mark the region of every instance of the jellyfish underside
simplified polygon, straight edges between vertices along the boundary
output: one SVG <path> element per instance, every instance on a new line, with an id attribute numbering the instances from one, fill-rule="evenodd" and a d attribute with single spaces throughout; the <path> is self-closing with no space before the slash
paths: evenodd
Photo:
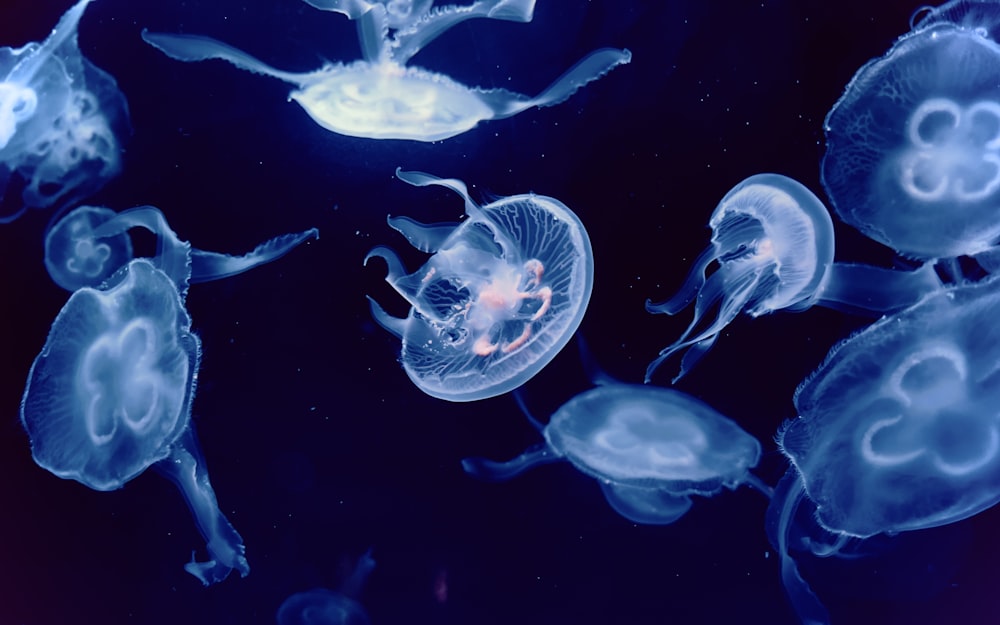
<path id="1" fill-rule="evenodd" d="M 629 50 L 600 49 L 585 57 L 535 98 L 502 89 L 467 88 L 442 74 L 405 66 L 411 57 L 443 32 L 467 19 L 482 18 L 527 22 L 533 17 L 534 0 L 480 0 L 470 5 L 440 7 L 420 15 L 419 19 L 402 19 L 389 36 L 393 21 L 386 8 L 399 8 L 404 2 L 370 3 L 359 0 L 308 1 L 318 8 L 340 12 L 358 21 L 358 31 L 364 59 L 350 64 L 328 64 L 314 72 L 294 73 L 277 70 L 242 51 L 208 37 L 142 32 L 145 41 L 173 59 L 188 62 L 215 59 L 226 60 L 241 69 L 279 79 L 297 86 L 290 96 L 322 127 L 339 134 L 363 138 L 437 141 L 464 133 L 483 121 L 513 116 L 529 108 L 551 106 L 563 102 L 588 83 L 632 59 Z"/>
<path id="2" fill-rule="evenodd" d="M 181 491 L 207 544 L 210 560 L 190 563 L 184 568 L 207 585 L 224 579 L 233 568 L 245 576 L 249 570 L 240 536 L 220 511 L 189 420 L 200 356 L 200 340 L 190 332 L 190 320 L 174 282 L 145 259 L 128 262 L 101 291 L 86 287 L 74 292 L 54 322 L 44 348 L 31 367 L 20 410 L 36 463 L 61 478 L 72 479 L 98 491 L 115 490 L 152 465 L 169 477 Z"/>
<path id="3" fill-rule="evenodd" d="M 42 43 L 30 43 L 20 49 L 0 48 L 0 205 L 13 207 L 7 214 L 0 217 L 0 223 L 12 222 L 28 209 L 64 205 L 93 191 L 121 170 L 120 140 L 128 131 L 127 105 L 113 78 L 84 59 L 77 46 L 77 26 L 90 0 L 81 0 L 64 14 L 48 38 Z M 7 197 L 8 190 L 19 192 L 19 198 Z M 14 184 L 14 179 L 23 179 L 23 184 Z"/>
<path id="4" fill-rule="evenodd" d="M 497 462 L 481 458 L 463 459 L 464 471 L 477 478 L 492 481 L 506 480 L 538 465 L 566 459 L 583 473 L 598 480 L 606 500 L 620 516 L 640 524 L 663 525 L 675 522 L 692 507 L 692 495 L 713 496 L 725 488 L 734 489 L 744 482 L 769 495 L 770 489 L 749 471 L 759 460 L 760 444 L 732 422 L 698 400 L 674 390 L 638 385 L 608 383 L 575 396 L 557 411 L 542 430 L 546 442 L 534 446 L 508 462 Z"/>
<path id="5" fill-rule="evenodd" d="M 756 317 L 779 310 L 800 311 L 817 304 L 847 311 L 879 314 L 907 307 L 942 285 L 931 264 L 912 271 L 897 271 L 857 264 L 833 263 L 834 242 L 832 222 L 823 204 L 803 185 L 787 177 L 774 174 L 759 174 L 742 181 L 725 196 L 711 217 L 712 243 L 696 260 L 683 285 L 671 299 L 658 303 L 647 300 L 647 312 L 675 315 L 694 302 L 693 319 L 679 339 L 662 350 L 647 368 L 646 382 L 669 357 L 684 349 L 680 371 L 672 381 L 682 378 L 711 349 L 721 332 L 741 313 Z M 714 310 L 715 317 L 704 323 Z"/>
<path id="6" fill-rule="evenodd" d="M 235 275 L 279 258 L 307 240 L 319 237 L 316 229 L 276 237 L 262 243 L 246 255 L 234 256 L 192 248 L 190 243 L 180 240 L 170 227 L 161 211 L 153 206 L 138 207 L 118 213 L 104 207 L 82 206 L 70 212 L 50 229 L 45 239 L 45 264 L 51 278 L 60 286 L 70 291 L 86 286 L 97 287 L 134 256 L 128 231 L 136 226 L 156 235 L 157 251 L 152 263 L 173 279 L 184 296 L 189 283 L 207 282 Z"/>

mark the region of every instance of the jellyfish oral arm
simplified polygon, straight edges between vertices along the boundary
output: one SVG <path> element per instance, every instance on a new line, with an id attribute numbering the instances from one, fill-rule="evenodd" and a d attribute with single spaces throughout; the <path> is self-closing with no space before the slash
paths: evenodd
<path id="1" fill-rule="evenodd" d="M 141 35 L 144 41 L 173 59 L 185 62 L 191 62 L 218 59 L 226 61 L 241 69 L 258 74 L 273 77 L 300 86 L 307 80 L 310 74 L 301 74 L 277 70 L 252 56 L 232 46 L 208 37 L 198 35 L 154 33 L 144 29 Z"/>
<path id="2" fill-rule="evenodd" d="M 311 239 L 319 239 L 319 229 L 313 228 L 303 232 L 281 235 L 259 244 L 252 252 L 239 256 L 235 256 L 195 249 L 191 250 L 191 283 L 197 283 L 210 281 L 235 275 L 280 258 L 301 244 Z"/>
<path id="3" fill-rule="evenodd" d="M 543 442 L 531 447 L 518 456 L 506 462 L 499 462 L 479 457 L 462 459 L 462 467 L 466 473 L 479 480 L 495 482 L 506 481 L 534 467 L 563 460 L 563 458 L 552 450 L 547 443 Z"/>
<path id="4" fill-rule="evenodd" d="M 894 270 L 858 264 L 833 263 L 828 269 L 822 286 L 817 292 L 815 304 L 851 313 L 874 313 L 881 314 L 897 311 L 915 304 L 928 294 L 941 290 L 944 286 L 936 273 L 932 263 L 926 263 L 917 269 L 910 271 Z"/>
<path id="5" fill-rule="evenodd" d="M 222 581 L 235 569 L 244 577 L 249 573 L 249 565 L 244 555 L 245 548 L 241 537 L 226 518 L 220 509 L 203 460 L 197 446 L 191 426 L 172 446 L 170 455 L 156 464 L 157 470 L 177 485 L 190 509 L 200 532 L 206 541 L 206 547 L 212 559 L 202 562 L 193 560 L 185 565 L 185 570 L 196 577 L 206 586 Z"/>

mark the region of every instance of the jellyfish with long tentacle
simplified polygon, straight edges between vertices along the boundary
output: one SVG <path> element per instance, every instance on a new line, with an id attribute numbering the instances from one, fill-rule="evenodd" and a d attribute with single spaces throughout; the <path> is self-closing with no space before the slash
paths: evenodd
<path id="1" fill-rule="evenodd" d="M 528 22 L 533 18 L 534 0 L 479 0 L 469 5 L 436 7 L 421 14 L 418 18 L 401 20 L 394 29 L 387 8 L 396 4 L 356 0 L 313 0 L 308 3 L 322 9 L 341 13 L 356 21 L 364 59 L 348 64 L 328 64 L 313 72 L 297 73 L 278 70 L 232 46 L 204 36 L 142 32 L 145 41 L 171 58 L 186 62 L 221 59 L 247 71 L 276 78 L 297 86 L 288 99 L 298 102 L 317 124 L 335 133 L 362 138 L 438 141 L 464 133 L 482 121 L 510 117 L 531 108 L 553 106 L 566 100 L 582 87 L 632 59 L 629 50 L 604 48 L 587 55 L 537 96 L 531 97 L 503 89 L 483 89 L 461 85 L 446 75 L 407 65 L 413 55 L 448 29 L 473 18 Z"/>
<path id="2" fill-rule="evenodd" d="M 675 382 L 683 376 L 709 351 L 724 328 L 741 313 L 755 317 L 780 310 L 799 311 L 818 305 L 855 312 L 883 313 L 898 310 L 941 288 L 941 282 L 932 265 L 926 264 L 913 271 L 898 271 L 858 264 L 833 263 L 834 237 L 832 221 L 821 201 L 802 184 L 786 176 L 760 173 L 741 182 L 724 196 L 708 221 L 712 231 L 711 245 L 698 257 L 684 283 L 674 297 L 661 303 L 646 302 L 648 312 L 675 315 L 693 302 L 694 318 L 679 339 L 662 350 L 646 369 L 647 383 L 659 366 L 676 352 L 685 350 Z M 715 310 L 715 318 L 704 324 L 704 320 Z"/>
<path id="3" fill-rule="evenodd" d="M 156 235 L 157 251 L 151 262 L 174 280 L 183 298 L 190 283 L 199 283 L 232 276 L 279 258 L 307 240 L 318 238 L 318 230 L 314 228 L 302 232 L 277 236 L 262 243 L 249 253 L 237 256 L 201 250 L 180 239 L 170 227 L 161 211 L 154 206 L 141 206 L 117 213 L 105 207 L 81 206 L 68 213 L 48 231 L 45 241 L 45 264 L 51 278 L 60 286 L 72 292 L 84 286 L 98 286 L 133 257 L 132 243 L 127 231 L 133 228 L 142 228 Z"/>

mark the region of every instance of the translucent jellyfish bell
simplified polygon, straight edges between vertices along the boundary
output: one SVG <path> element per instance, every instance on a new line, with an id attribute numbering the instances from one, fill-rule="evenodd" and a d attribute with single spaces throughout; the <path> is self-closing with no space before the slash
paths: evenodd
<path id="1" fill-rule="evenodd" d="M 341 584 L 339 591 L 320 588 L 293 594 L 282 603 L 277 612 L 276 619 L 278 625 L 369 625 L 370 620 L 366 612 L 357 599 L 367 578 L 376 566 L 370 549 L 361 556 L 350 577 Z"/>
<path id="2" fill-rule="evenodd" d="M 1000 85 L 1000 47 L 990 36 L 998 21 L 997 3 L 959 1 L 931 10 L 882 57 L 871 61 L 859 70 L 825 120 L 827 148 L 822 165 L 823 184 L 839 217 L 865 234 L 908 256 L 927 259 L 976 254 L 994 245 L 1000 238 Z"/>
<path id="3" fill-rule="evenodd" d="M 1000 415 L 995 407 L 1000 399 L 1000 337 L 995 321 L 1000 311 L 1000 283 L 994 279 L 982 283 L 963 285 L 930 295 L 917 305 L 879 321 L 833 349 L 823 365 L 796 391 L 795 402 L 800 416 L 778 432 L 778 444 L 802 475 L 805 491 L 817 507 L 816 518 L 828 531 L 860 537 L 933 527 L 968 518 L 1000 501 Z"/>
<path id="4" fill-rule="evenodd" d="M 554 198 L 532 194 L 505 197 L 481 207 L 473 203 L 462 181 L 397 170 L 397 178 L 416 186 L 441 185 L 458 193 L 464 200 L 468 218 L 461 223 L 425 225 L 404 217 L 389 218 L 389 224 L 419 249 L 434 254 L 422 268 L 409 275 L 394 252 L 386 247 L 375 247 L 364 261 L 382 257 L 388 264 L 387 280 L 412 306 L 406 319 L 394 318 L 371 299 L 372 314 L 379 324 L 402 339 L 402 365 L 413 382 L 428 395 L 452 401 L 470 401 L 495 396 L 517 388 L 541 370 L 567 343 L 583 319 L 593 286 L 593 258 L 589 238 L 581 221 L 571 210 Z"/>
<path id="5" fill-rule="evenodd" d="M 13 214 L 0 217 L 0 223 L 12 221 L 30 207 L 42 208 L 70 202 L 96 190 L 121 170 L 121 141 L 129 131 L 127 105 L 113 78 L 93 65 L 82 56 L 77 43 L 78 24 L 90 0 L 81 0 L 65 13 L 47 39 L 40 43 L 33 42 L 17 49 L 0 47 L 0 199 L 12 204 L 18 201 L 5 197 L 9 187 L 20 189 L 20 207 Z M 22 179 L 23 185 L 10 184 L 16 178 Z"/>
<path id="6" fill-rule="evenodd" d="M 75 480 L 99 492 L 117 489 L 153 465 L 177 485 L 191 509 L 211 557 L 207 562 L 192 561 L 184 568 L 206 584 L 223 580 L 233 568 L 245 576 L 249 571 L 241 538 L 220 510 L 189 420 L 201 354 L 199 338 L 190 331 L 191 321 L 172 279 L 144 259 L 129 262 L 101 291 L 85 287 L 73 293 L 54 322 L 43 349 L 33 363 L 20 407 L 21 420 L 31 441 L 32 456 L 39 466 L 62 478 Z"/>
<path id="7" fill-rule="evenodd" d="M 358 21 L 358 32 L 364 59 L 350 64 L 328 64 L 314 72 L 294 73 L 277 70 L 238 49 L 207 37 L 143 32 L 144 40 L 172 58 L 188 62 L 222 58 L 243 70 L 274 77 L 298 87 L 290 94 L 320 126 L 336 133 L 360 138 L 438 141 L 466 132 L 482 121 L 509 117 L 533 107 L 550 106 L 561 103 L 585 85 L 631 59 L 630 51 L 607 48 L 590 53 L 535 98 L 502 89 L 471 88 L 457 83 L 446 75 L 407 65 L 411 57 L 445 31 L 469 19 L 484 18 L 528 23 L 533 18 L 534 0 L 479 0 L 467 6 L 443 6 L 427 11 L 417 19 L 398 19 L 399 26 L 390 34 L 392 23 L 387 11 L 407 3 L 396 0 L 385 3 L 356 0 L 309 0 L 309 4 L 322 9 L 338 12 Z"/>
<path id="8" fill-rule="evenodd" d="M 646 382 L 663 362 L 677 352 L 686 349 L 676 381 L 686 373 L 711 349 L 722 330 L 741 313 L 755 317 L 779 310 L 802 311 L 816 304 L 853 311 L 887 312 L 910 305 L 925 294 L 941 287 L 941 283 L 930 264 L 909 272 L 888 270 L 864 265 L 834 263 L 834 235 L 832 222 L 822 202 L 808 189 L 791 178 L 776 174 L 758 174 L 745 179 L 724 196 L 709 219 L 712 234 L 711 245 L 699 256 L 678 293 L 663 303 L 647 301 L 646 308 L 651 313 L 677 314 L 694 301 L 694 319 L 679 339 L 664 349 L 647 367 Z M 717 311 L 716 317 L 705 325 L 703 321 L 710 312 Z"/>
<path id="9" fill-rule="evenodd" d="M 748 471 L 760 461 L 761 445 L 732 421 L 697 399 L 674 389 L 618 383 L 603 384 L 575 396 L 556 411 L 542 430 L 545 442 L 532 447 L 508 462 L 496 462 L 481 458 L 468 458 L 462 461 L 465 471 L 481 479 L 506 480 L 540 464 L 566 459 L 583 473 L 597 479 L 608 502 L 618 513 L 637 524 L 671 524 L 691 509 L 691 495 L 711 497 L 725 488 L 734 489 L 747 482 L 768 495 L 771 489 Z"/>
<path id="10" fill-rule="evenodd" d="M 146 229 L 157 236 L 157 253 L 151 262 L 173 279 L 184 298 L 189 284 L 210 281 L 238 274 L 281 257 L 305 241 L 319 236 L 315 228 L 299 233 L 282 235 L 261 243 L 252 251 L 239 257 L 196 249 L 173 232 L 161 211 L 153 206 L 141 206 L 118 213 L 103 207 L 81 206 L 68 213 L 48 231 L 45 241 L 45 264 L 50 276 L 60 286 L 72 292 L 84 286 L 98 286 L 132 258 L 132 244 L 127 231 L 135 227 Z"/>

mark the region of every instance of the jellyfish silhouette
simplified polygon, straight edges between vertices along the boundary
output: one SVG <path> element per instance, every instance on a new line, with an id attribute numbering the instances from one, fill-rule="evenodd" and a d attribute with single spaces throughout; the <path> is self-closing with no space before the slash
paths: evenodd
<path id="1" fill-rule="evenodd" d="M 70 297 L 54 322 L 43 349 L 31 367 L 19 414 L 31 442 L 32 457 L 39 466 L 62 478 L 75 480 L 99 492 L 117 489 L 153 465 L 178 486 L 192 512 L 211 557 L 208 561 L 188 563 L 184 568 L 207 585 L 225 579 L 233 568 L 245 576 L 249 571 L 241 538 L 220 510 L 189 420 L 201 354 L 200 341 L 190 330 L 191 321 L 173 280 L 143 258 L 127 263 L 101 291 L 84 286 Z"/>
<path id="2" fill-rule="evenodd" d="M 995 407 L 1000 396 L 1000 336 L 993 321 L 1000 312 L 1000 282 L 994 277 L 982 282 L 957 286 L 929 295 L 912 307 L 878 321 L 833 349 L 819 369 L 798 388 L 794 400 L 800 416 L 782 426 L 777 435 L 779 448 L 793 464 L 772 501 L 769 524 L 782 559 L 782 577 L 796 610 L 807 624 L 829 622 L 821 603 L 801 576 L 789 552 L 789 536 L 800 506 L 807 506 L 816 531 L 827 535 L 807 544 L 809 550 L 820 555 L 837 553 L 846 541 L 940 526 L 966 519 L 1000 502 L 1000 412 Z"/>
<path id="3" fill-rule="evenodd" d="M 606 500 L 622 516 L 639 524 L 668 525 L 683 516 L 692 506 L 691 496 L 712 497 L 724 488 L 733 489 L 747 483 L 770 497 L 771 489 L 749 471 L 759 462 L 761 451 L 760 443 L 732 421 L 701 401 L 678 390 L 617 382 L 588 363 L 589 353 L 584 349 L 584 358 L 596 387 L 578 394 L 559 408 L 544 427 L 532 417 L 519 394 L 514 394 L 523 412 L 546 439 L 510 461 L 498 462 L 481 458 L 467 458 L 462 461 L 464 470 L 475 477 L 492 481 L 509 479 L 534 466 L 566 459 L 583 473 L 598 480 Z"/>
<path id="4" fill-rule="evenodd" d="M 352 573 L 341 585 L 338 591 L 322 588 L 296 593 L 290 596 L 282 603 L 277 612 L 276 619 L 278 625 L 369 625 L 370 621 L 367 613 L 357 600 L 363 586 L 376 564 L 370 549 L 359 558 Z"/>
<path id="5" fill-rule="evenodd" d="M 45 241 L 45 264 L 51 278 L 60 286 L 72 292 L 84 286 L 98 286 L 133 257 L 132 244 L 127 231 L 135 227 L 144 228 L 157 236 L 157 251 L 152 263 L 173 279 L 182 297 L 186 296 L 188 284 L 210 281 L 238 274 L 281 257 L 303 242 L 319 236 L 316 228 L 299 233 L 282 235 L 261 243 L 252 251 L 239 257 L 196 249 L 173 232 L 161 211 L 153 206 L 141 206 L 118 213 L 103 207 L 81 206 L 68 213 L 48 231 Z"/>
<path id="6" fill-rule="evenodd" d="M 593 257 L 586 229 L 575 214 L 555 198 L 532 194 L 505 197 L 484 206 L 475 205 L 462 181 L 397 170 L 396 177 L 414 186 L 442 185 L 463 197 L 468 218 L 459 224 L 422 224 L 404 217 L 389 218 L 389 225 L 405 236 L 417 249 L 434 254 L 425 265 L 410 275 L 392 250 L 379 245 L 364 259 L 382 258 L 388 265 L 387 282 L 412 305 L 406 319 L 391 316 L 370 297 L 372 315 L 381 326 L 402 339 L 402 364 L 410 379 L 426 394 L 451 401 L 472 401 L 502 394 L 520 386 L 544 367 L 570 339 L 583 318 L 593 286 Z"/>
<path id="7" fill-rule="evenodd" d="M 459 84 L 446 75 L 407 65 L 412 56 L 446 30 L 469 19 L 484 18 L 528 23 L 533 18 L 534 0 L 479 0 L 469 5 L 437 7 L 420 14 L 418 19 L 391 19 L 387 8 L 394 9 L 401 3 L 367 2 L 363 0 L 309 0 L 309 4 L 322 9 L 338 12 L 358 21 L 358 32 L 364 59 L 348 64 L 328 64 L 313 72 L 295 73 L 278 70 L 236 48 L 207 37 L 191 35 L 174 35 L 142 31 L 144 40 L 170 57 L 184 62 L 221 59 L 250 72 L 270 76 L 295 85 L 297 89 L 290 94 L 320 126 L 336 133 L 360 138 L 436 141 L 462 134 L 482 121 L 513 116 L 530 108 L 550 106 L 563 102 L 580 88 L 631 59 L 630 51 L 607 48 L 595 51 L 576 64 L 539 95 L 530 97 L 503 89 L 472 88 Z M 398 25 L 390 36 L 393 22 Z"/>
<path id="8" fill-rule="evenodd" d="M 825 120 L 827 147 L 822 164 L 822 182 L 839 217 L 859 231 L 907 256 L 918 258 L 944 258 L 977 253 L 992 247 L 1000 237 L 1000 69 L 1000 47 L 992 37 L 998 15 L 995 3 L 961 1 L 931 10 L 882 57 L 870 61 L 857 72 Z"/>
<path id="9" fill-rule="evenodd" d="M 47 39 L 40 43 L 33 42 L 17 49 L 0 47 L 0 204 L 16 206 L 12 213 L 0 218 L 0 223 L 11 222 L 28 209 L 65 205 L 96 190 L 121 170 L 121 141 L 129 132 L 127 105 L 113 78 L 83 58 L 77 43 L 78 24 L 90 0 L 81 0 L 64 14 Z"/>
<path id="10" fill-rule="evenodd" d="M 722 330 L 741 313 L 754 317 L 780 310 L 799 311 L 818 305 L 856 312 L 884 313 L 911 305 L 928 293 L 941 288 L 941 281 L 929 263 L 913 271 L 899 271 L 858 264 L 834 263 L 834 235 L 832 221 L 820 200 L 801 183 L 779 174 L 758 174 L 743 180 L 724 196 L 708 221 L 712 231 L 711 245 L 697 258 L 685 282 L 674 297 L 662 303 L 646 302 L 648 312 L 675 315 L 694 301 L 694 317 L 680 339 L 663 349 L 647 368 L 647 383 L 660 365 L 678 351 L 686 350 L 675 382 L 685 374 L 711 349 Z M 716 317 L 706 326 L 701 322 L 710 312 L 717 309 Z"/>

